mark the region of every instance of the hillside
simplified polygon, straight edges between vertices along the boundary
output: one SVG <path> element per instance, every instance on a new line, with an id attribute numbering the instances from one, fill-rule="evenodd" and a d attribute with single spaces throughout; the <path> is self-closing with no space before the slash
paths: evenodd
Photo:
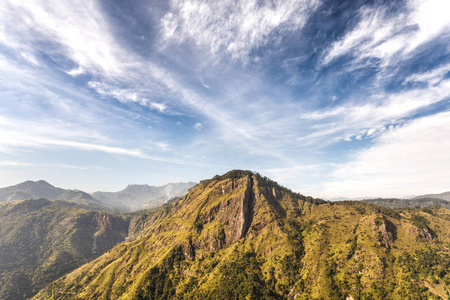
<path id="1" fill-rule="evenodd" d="M 161 205 L 174 198 L 177 198 L 183 196 L 189 188 L 193 187 L 196 183 L 192 182 L 183 183 L 171 183 L 161 186 L 150 186 L 146 184 L 142 185 L 129 185 L 121 191 L 117 192 L 95 192 L 90 195 L 105 204 L 119 207 L 128 211 L 137 211 L 137 210 L 153 208 Z"/>
<path id="2" fill-rule="evenodd" d="M 46 284 L 81 265 L 92 260 L 110 249 L 119 242 L 123 241 L 128 233 L 127 222 L 121 218 L 104 213 L 85 210 L 73 204 L 42 199 L 18 200 L 0 204 L 0 299 L 10 300 L 24 299 L 32 296 Z"/>
<path id="3" fill-rule="evenodd" d="M 200 183 L 181 200 L 145 217 L 142 221 L 135 220 L 134 224 L 139 226 L 141 235 L 134 236 L 93 261 L 62 277 L 40 292 L 33 299 L 48 299 L 56 294 L 56 299 L 344 299 L 407 299 L 410 295 L 417 299 L 435 299 L 446 298 L 450 282 L 450 214 L 447 209 L 435 208 L 426 211 L 411 209 L 399 212 L 362 202 L 353 201 L 333 203 L 296 194 L 257 174 L 246 171 L 234 171 Z"/>
<path id="4" fill-rule="evenodd" d="M 145 228 L 156 219 L 166 214 L 166 207 L 117 216 L 102 212 L 92 211 L 84 209 L 82 205 L 63 201 L 53 201 L 42 199 L 34 199 L 18 200 L 0 204 L 0 300 L 15 300 L 26 299 L 34 295 L 42 288 L 54 280 L 97 257 L 121 242 L 130 238 L 135 238 L 145 232 Z"/>

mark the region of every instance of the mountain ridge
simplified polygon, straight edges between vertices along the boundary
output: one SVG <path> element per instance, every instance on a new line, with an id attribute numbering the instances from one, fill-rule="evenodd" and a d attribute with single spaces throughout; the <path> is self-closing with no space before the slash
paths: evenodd
<path id="1" fill-rule="evenodd" d="M 426 212 L 418 209 L 396 211 L 360 201 L 329 202 L 295 193 L 256 173 L 236 170 L 199 183 L 181 199 L 168 205 L 147 220 L 152 220 L 147 224 L 141 223 L 141 234 L 117 246 L 102 256 L 59 279 L 37 294 L 34 299 L 47 299 L 52 292 L 73 293 L 77 295 L 66 299 L 91 299 L 106 298 L 139 299 L 310 299 L 318 298 L 352 299 L 402 299 L 412 296 L 445 298 L 445 289 L 450 283 L 450 274 L 444 271 L 450 269 L 450 258 L 443 245 L 450 245 L 450 217 L 448 209 L 432 208 Z"/>
<path id="2" fill-rule="evenodd" d="M 435 194 L 427 194 L 419 196 L 414 197 L 414 199 L 425 198 L 436 198 L 445 200 L 450 201 L 450 191 L 447 192 L 446 192 Z"/>
<path id="3" fill-rule="evenodd" d="M 114 213 L 124 211 L 136 211 L 140 209 L 147 209 L 159 206 L 174 198 L 180 197 L 190 188 L 196 184 L 193 182 L 187 182 L 169 183 L 161 186 L 157 186 L 130 184 L 124 189 L 118 192 L 95 192 L 90 194 L 77 189 L 65 189 L 54 186 L 44 180 L 33 181 L 29 180 L 9 187 L 0 188 L 0 203 L 14 200 L 43 198 L 51 200 L 60 200 L 72 202 L 85 205 L 85 208 L 102 211 L 106 211 Z"/>
<path id="4" fill-rule="evenodd" d="M 44 180 L 33 181 L 29 180 L 15 185 L 3 188 L 0 188 L 0 203 L 15 200 L 44 198 L 50 200 L 62 200 L 81 204 L 92 209 L 103 210 L 107 209 L 102 203 L 83 191 L 77 190 L 64 189 L 56 187 Z"/>
<path id="5" fill-rule="evenodd" d="M 100 191 L 91 193 L 91 196 L 105 203 L 109 203 L 130 211 L 135 211 L 141 209 L 149 209 L 161 205 L 174 198 L 183 196 L 189 188 L 193 187 L 197 183 L 191 182 L 179 182 L 177 183 L 170 183 L 160 186 L 153 186 L 146 184 L 130 184 L 122 190 L 117 192 L 102 192 Z"/>

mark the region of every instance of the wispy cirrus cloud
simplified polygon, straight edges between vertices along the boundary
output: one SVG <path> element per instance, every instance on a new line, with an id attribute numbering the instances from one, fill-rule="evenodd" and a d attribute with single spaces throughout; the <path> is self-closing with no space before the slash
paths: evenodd
<path id="1" fill-rule="evenodd" d="M 433 86 L 438 84 L 442 82 L 441 81 L 445 80 L 446 76 L 450 71 L 450 64 L 446 64 L 442 66 L 440 66 L 427 72 L 413 74 L 409 76 L 405 79 L 404 83 L 417 82 L 421 83 L 425 83 L 429 86 Z"/>
<path id="2" fill-rule="evenodd" d="M 37 123 L 32 121 L 26 122 L 22 121 L 8 120 L 8 125 L 0 128 L 0 134 L 3 138 L 0 142 L 0 152 L 8 152 L 18 148 L 37 148 L 57 146 L 62 147 L 71 148 L 88 151 L 96 151 L 114 154 L 125 155 L 139 157 L 145 156 L 139 149 L 129 149 L 108 145 L 104 145 L 93 142 L 100 140 L 98 133 L 85 131 L 83 128 L 65 128 L 61 126 L 55 126 L 51 123 L 45 124 L 41 122 Z"/>
<path id="3" fill-rule="evenodd" d="M 423 1 L 409 0 L 404 9 L 394 8 L 396 12 L 392 12 L 393 8 L 388 5 L 374 6 L 370 5 L 362 7 L 359 12 L 359 16 L 360 20 L 354 28 L 350 30 L 341 38 L 332 44 L 329 50 L 324 53 L 322 63 L 326 65 L 338 58 L 345 55 L 352 55 L 355 64 L 362 63 L 365 58 L 375 58 L 381 60 L 381 65 L 387 65 L 393 58 L 403 60 L 411 56 L 410 54 L 424 44 L 443 34 L 442 38 L 448 40 L 448 33 L 450 29 L 450 21 L 446 12 L 450 9 L 449 1 L 437 0 L 429 0 Z"/>
<path id="4" fill-rule="evenodd" d="M 416 88 L 396 93 L 382 93 L 371 95 L 364 104 L 352 103 L 347 103 L 334 108 L 321 110 L 301 115 L 301 119 L 310 120 L 315 123 L 320 121 L 320 124 L 313 125 L 312 132 L 304 136 L 299 137 L 299 141 L 306 142 L 315 143 L 320 140 L 331 137 L 330 142 L 335 142 L 345 139 L 349 141 L 353 139 L 371 138 L 377 133 L 381 133 L 387 129 L 391 125 L 413 116 L 416 113 L 450 97 L 450 80 L 444 77 L 446 73 L 444 68 L 437 72 L 429 73 L 421 73 L 413 75 L 409 80 L 420 80 L 431 84 L 423 88 Z"/>
<path id="5" fill-rule="evenodd" d="M 170 4 L 170 9 L 164 16 L 161 21 L 163 40 L 168 43 L 183 43 L 191 41 L 197 46 L 208 50 L 213 57 L 225 53 L 236 59 L 244 62 L 248 61 L 250 52 L 254 49 L 271 43 L 276 45 L 280 43 L 280 39 L 283 34 L 301 29 L 307 21 L 310 13 L 316 9 L 320 4 L 319 0 L 258 1 L 254 0 L 246 1 L 210 1 L 192 0 L 186 1 L 172 0 Z"/>
<path id="6" fill-rule="evenodd" d="M 81 4 L 77 2 L 69 1 L 46 2 L 34 0 L 28 1 L 7 1 L 0 3 L 0 18 L 4 25 L 0 27 L 0 43 L 18 52 L 29 61 L 39 64 L 36 57 L 44 53 L 62 65 L 68 73 L 75 76 L 87 72 L 121 77 L 130 75 L 125 71 L 134 65 L 129 53 L 126 53 L 111 34 L 112 30 L 101 10 L 97 1 L 85 1 Z M 72 61 L 65 62 L 66 57 Z"/>
<path id="7" fill-rule="evenodd" d="M 15 161 L 8 161 L 2 160 L 4 161 L 0 161 L 0 166 L 12 166 L 16 167 L 17 166 L 32 167 L 37 166 L 34 164 L 26 163 Z"/>

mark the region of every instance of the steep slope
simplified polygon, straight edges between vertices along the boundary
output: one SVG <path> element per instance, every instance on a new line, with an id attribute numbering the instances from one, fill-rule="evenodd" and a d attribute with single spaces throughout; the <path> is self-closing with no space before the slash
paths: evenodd
<path id="1" fill-rule="evenodd" d="M 122 218 L 104 213 L 85 210 L 75 204 L 42 199 L 12 201 L 0 204 L 0 299 L 11 300 L 25 299 L 32 296 L 47 284 L 68 272 L 97 257 L 125 239 L 128 233 L 128 222 Z"/>
<path id="2" fill-rule="evenodd" d="M 37 295 L 34 299 L 47 299 L 52 295 L 59 295 L 57 299 L 325 299 L 407 299 L 446 298 L 450 282 L 450 215 L 448 209 L 436 208 L 426 210 L 410 209 L 399 212 L 361 202 L 327 202 L 295 194 L 267 179 L 247 171 L 233 171 L 199 184 L 180 201 L 165 209 L 165 213 L 143 228 L 143 235 L 117 246 L 104 255 L 56 281 Z"/>
<path id="3" fill-rule="evenodd" d="M 78 190 L 68 190 L 56 187 L 43 180 L 37 181 L 28 181 L 12 186 L 4 188 L 0 188 L 0 202 L 4 202 L 16 200 L 36 198 L 42 198 L 52 200 L 62 200 L 77 203 L 85 206 L 85 208 L 99 210 L 112 210 L 112 208 L 106 206 L 86 193 Z"/>
<path id="4" fill-rule="evenodd" d="M 117 192 L 97 192 L 90 194 L 96 199 L 106 204 L 112 205 L 123 208 L 130 211 L 135 211 L 141 209 L 147 209 L 159 206 L 171 199 L 183 196 L 189 188 L 193 187 L 196 183 L 190 182 L 185 183 L 170 183 L 162 186 L 136 185 L 128 185 L 124 190 Z"/>

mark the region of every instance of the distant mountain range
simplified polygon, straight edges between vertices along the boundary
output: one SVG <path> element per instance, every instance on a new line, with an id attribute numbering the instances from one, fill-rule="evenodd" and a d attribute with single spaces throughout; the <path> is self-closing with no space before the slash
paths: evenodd
<path id="1" fill-rule="evenodd" d="M 450 209 L 450 192 L 444 192 L 446 193 L 434 194 L 430 194 L 419 196 L 414 197 L 409 199 L 387 198 L 367 199 L 363 200 L 364 202 L 371 203 L 393 209 L 411 208 L 418 207 L 437 207 L 437 206 L 445 208 Z"/>
<path id="2" fill-rule="evenodd" d="M 124 209 L 130 211 L 135 211 L 141 209 L 146 209 L 156 207 L 161 205 L 172 199 L 183 196 L 188 190 L 190 188 L 197 184 L 193 182 L 189 182 L 185 183 L 171 183 L 161 186 L 150 186 L 146 184 L 142 185 L 128 185 L 124 190 L 117 192 L 95 192 L 90 195 L 103 203 Z"/>
<path id="3" fill-rule="evenodd" d="M 95 199 L 89 194 L 79 190 L 73 190 L 58 188 L 43 180 L 37 181 L 27 181 L 10 187 L 0 188 L 0 202 L 8 202 L 8 201 L 25 199 L 42 198 L 50 200 L 60 200 L 72 202 L 83 205 L 87 208 L 100 210 L 107 209 L 105 204 Z"/>
<path id="4" fill-rule="evenodd" d="M 445 200 L 450 201 L 450 191 L 448 192 L 446 192 L 438 194 L 428 194 L 420 196 L 415 197 L 415 199 L 420 198 L 436 198 Z"/>
<path id="5" fill-rule="evenodd" d="M 420 207 L 435 207 L 439 206 L 445 208 L 450 209 L 450 201 L 438 198 L 424 197 L 419 198 L 407 199 L 395 199 L 397 198 L 387 199 L 383 198 L 363 200 L 362 202 L 371 203 L 393 209 L 411 208 Z"/>
<path id="6" fill-rule="evenodd" d="M 37 181 L 27 181 L 10 187 L 0 188 L 0 202 L 5 202 L 14 200 L 44 198 L 50 200 L 60 200 L 72 202 L 82 205 L 86 208 L 95 210 L 115 212 L 120 211 L 132 211 L 160 206 L 170 200 L 184 195 L 188 189 L 194 186 L 195 182 L 181 183 L 170 183 L 162 186 L 136 185 L 130 185 L 123 190 L 118 192 L 96 192 L 91 194 L 78 190 L 63 189 L 54 186 L 43 180 Z"/>

